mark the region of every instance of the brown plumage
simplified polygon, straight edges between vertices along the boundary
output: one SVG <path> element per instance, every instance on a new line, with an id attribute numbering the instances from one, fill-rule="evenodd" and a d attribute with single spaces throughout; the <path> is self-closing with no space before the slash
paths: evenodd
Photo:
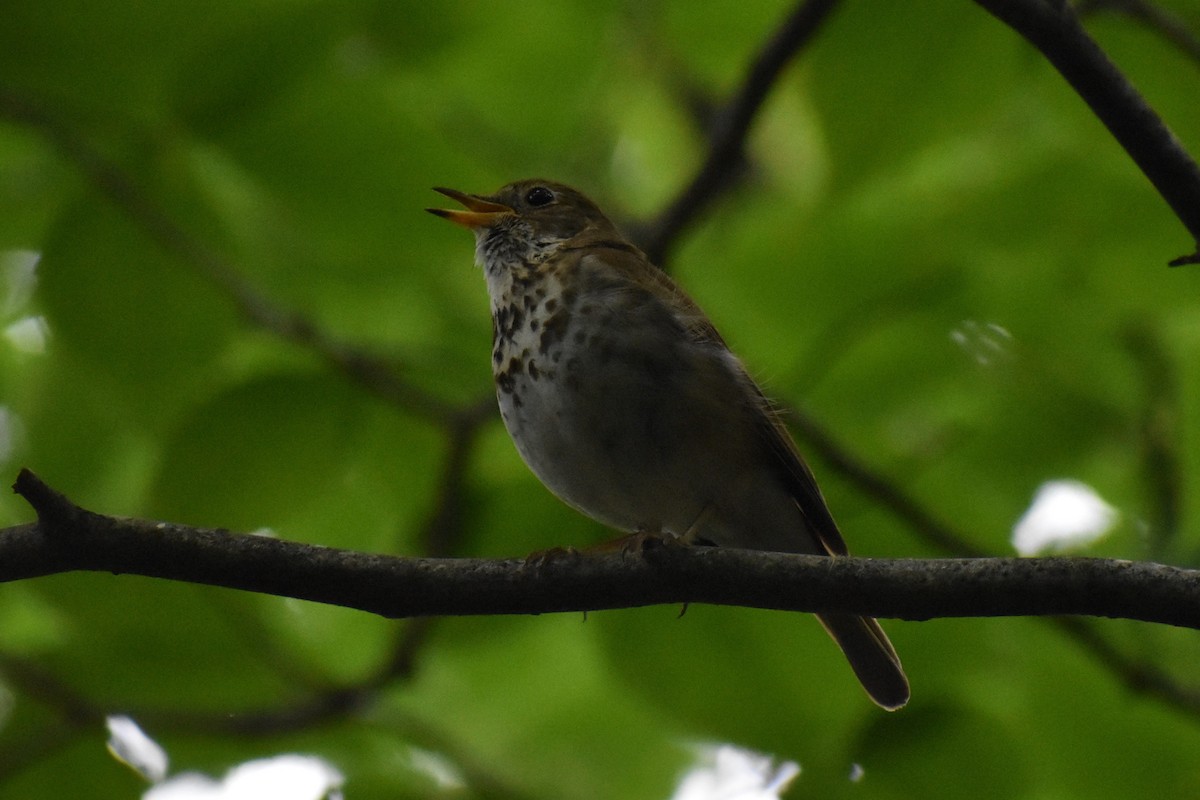
<path id="1" fill-rule="evenodd" d="M 690 543 L 835 556 L 846 555 L 847 548 L 815 481 L 779 416 L 702 311 L 673 280 L 647 260 L 584 194 L 545 179 L 511 183 L 489 197 L 438 189 L 466 206 L 467 211 L 429 210 L 475 232 L 477 259 L 487 278 L 493 318 L 493 365 L 501 414 L 521 456 L 548 488 L 567 503 L 603 523 L 625 531 L 667 533 Z M 876 620 L 845 614 L 821 614 L 818 618 L 841 648 L 868 694 L 881 707 L 894 710 L 908 702 L 909 686 L 896 653 Z"/>

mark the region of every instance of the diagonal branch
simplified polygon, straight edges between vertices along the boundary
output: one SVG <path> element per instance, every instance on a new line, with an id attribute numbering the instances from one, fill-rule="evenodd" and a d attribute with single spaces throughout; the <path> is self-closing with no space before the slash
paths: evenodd
<path id="1" fill-rule="evenodd" d="M 969 541 L 968 537 L 940 519 L 905 491 L 852 453 L 811 417 L 795 409 L 789 409 L 789 422 L 801 440 L 816 454 L 853 485 L 867 498 L 875 502 L 911 529 L 917 538 L 947 554 L 960 557 L 985 558 L 986 552 Z M 1200 717 L 1200 689 L 1184 683 L 1148 658 L 1127 654 L 1087 620 L 1062 616 L 1042 618 L 1092 657 L 1130 690 L 1155 698 L 1174 710 Z M 1162 477 L 1151 479 L 1155 489 L 1159 486 Z"/>
<path id="2" fill-rule="evenodd" d="M 1170 261 L 1171 267 L 1200 262 L 1200 170 L 1164 122 L 1082 27 L 1075 12 L 1065 0 L 975 0 L 978 4 L 1019 33 L 1043 54 L 1083 99 L 1151 182 L 1196 242 L 1196 252 Z"/>
<path id="3" fill-rule="evenodd" d="M 383 682 L 370 679 L 360 684 L 330 687 L 292 704 L 250 710 L 196 711 L 122 706 L 123 711 L 149 727 L 166 732 L 250 738 L 295 733 L 347 717 L 372 705 Z M 0 752 L 0 783 L 71 745 L 82 737 L 91 737 L 113 710 L 87 698 L 59 677 L 24 658 L 0 651 L 0 675 L 24 697 L 53 709 L 57 718 L 35 733 L 25 731 L 18 742 L 9 742 Z M 486 797 L 518 799 L 524 797 L 482 764 L 459 742 L 416 717 L 393 710 L 388 713 L 391 729 L 401 728 L 410 740 L 436 752 L 450 755 L 454 764 L 465 776 L 467 785 Z M 415 626 L 425 632 L 427 620 L 419 620 Z M 412 646 L 425 636 L 409 637 Z M 380 676 L 390 682 L 392 676 Z"/>
<path id="4" fill-rule="evenodd" d="M 694 222 L 729 185 L 739 166 L 746 138 L 757 114 L 788 63 L 812 38 L 837 4 L 837 0 L 804 0 L 794 10 L 758 53 L 738 91 L 724 108 L 717 113 L 709 139 L 709 148 L 704 162 L 691 181 L 667 208 L 657 216 L 640 242 L 652 262 L 661 266 L 665 265 L 670 247 L 684 229 Z"/>
<path id="5" fill-rule="evenodd" d="M 939 519 L 910 495 L 884 475 L 853 454 L 830 434 L 817 420 L 795 408 L 788 408 L 787 418 L 792 430 L 804 444 L 861 492 L 911 528 L 918 538 L 946 554 L 961 557 L 982 558 L 988 555 L 984 550 L 971 543 L 967 537 Z"/>
<path id="6" fill-rule="evenodd" d="M 885 560 L 794 555 L 719 548 L 653 547 L 640 554 L 564 555 L 536 561 L 390 557 L 158 522 L 104 516 L 79 508 L 25 469 L 14 486 L 38 511 L 39 522 L 7 529 L 0 538 L 0 582 L 80 570 L 125 573 L 239 589 L 349 607 L 391 618 L 436 615 L 530 614 L 620 608 L 657 604 L 704 603 L 799 611 L 846 612 L 914 620 L 961 616 L 1080 615 L 1125 618 L 1200 629 L 1200 571 L 1148 563 L 1098 559 L 999 559 Z"/>
<path id="7" fill-rule="evenodd" d="M 1157 663 L 1149 659 L 1129 655 L 1102 634 L 1087 620 L 1075 617 L 1054 617 L 1053 621 L 1057 627 L 1072 639 L 1098 663 L 1112 674 L 1129 690 L 1158 700 L 1172 710 L 1185 712 L 1194 716 L 1200 715 L 1200 688 L 1194 685 L 1184 685 L 1172 674 Z"/>
<path id="8" fill-rule="evenodd" d="M 472 416 L 481 413 L 475 406 L 460 410 L 441 398 L 409 382 L 390 361 L 326 333 L 305 316 L 279 305 L 242 276 L 236 267 L 200 238 L 191 234 L 164 211 L 131 176 L 63 122 L 36 103 L 0 88 L 0 118 L 27 125 L 40 133 L 100 193 L 138 225 L 158 245 L 199 272 L 229 297 L 245 320 L 292 343 L 315 352 L 331 366 L 389 403 L 436 422 L 453 425 L 460 416 Z"/>
<path id="9" fill-rule="evenodd" d="M 1200 66 L 1200 39 L 1188 28 L 1183 19 L 1149 0 L 1085 0 L 1077 4 L 1077 11 L 1081 17 L 1105 11 L 1123 14 L 1141 23 L 1173 45 L 1181 52 Z"/>
<path id="10" fill-rule="evenodd" d="M 1163 557 L 1177 547 L 1180 531 L 1184 529 L 1183 518 L 1187 484 L 1182 451 L 1185 440 L 1177 377 L 1163 342 L 1150 324 L 1136 324 L 1124 331 L 1123 339 L 1130 355 L 1130 363 L 1139 371 L 1143 397 L 1137 425 L 1138 444 L 1142 463 L 1140 471 L 1145 483 L 1148 528 L 1145 533 L 1148 553 L 1153 557 Z"/>

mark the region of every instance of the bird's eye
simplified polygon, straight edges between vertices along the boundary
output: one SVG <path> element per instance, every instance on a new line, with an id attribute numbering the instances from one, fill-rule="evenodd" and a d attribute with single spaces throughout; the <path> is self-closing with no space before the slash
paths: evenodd
<path id="1" fill-rule="evenodd" d="M 525 197 L 526 202 L 532 206 L 543 206 L 551 203 L 554 199 L 554 195 L 551 190 L 543 186 L 538 186 L 529 190 Z"/>

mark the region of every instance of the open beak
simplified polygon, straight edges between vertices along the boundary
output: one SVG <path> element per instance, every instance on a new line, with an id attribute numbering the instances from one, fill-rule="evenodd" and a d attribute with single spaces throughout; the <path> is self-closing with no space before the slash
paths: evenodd
<path id="1" fill-rule="evenodd" d="M 472 230 L 491 227 L 501 218 L 516 213 L 511 207 L 473 195 L 442 187 L 434 187 L 434 190 L 461 203 L 467 209 L 466 211 L 431 208 L 425 209 L 430 213 Z"/>

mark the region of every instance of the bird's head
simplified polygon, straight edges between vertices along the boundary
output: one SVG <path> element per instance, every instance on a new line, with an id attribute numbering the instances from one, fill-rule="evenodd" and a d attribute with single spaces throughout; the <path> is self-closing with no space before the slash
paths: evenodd
<path id="1" fill-rule="evenodd" d="M 461 203 L 466 210 L 426 209 L 431 213 L 467 228 L 476 233 L 477 259 L 486 270 L 510 268 L 515 265 L 535 266 L 550 257 L 564 244 L 584 235 L 620 237 L 615 227 L 592 201 L 578 191 L 559 183 L 538 179 L 527 179 L 508 184 L 491 195 L 476 195 L 439 187 L 434 190 Z"/>

